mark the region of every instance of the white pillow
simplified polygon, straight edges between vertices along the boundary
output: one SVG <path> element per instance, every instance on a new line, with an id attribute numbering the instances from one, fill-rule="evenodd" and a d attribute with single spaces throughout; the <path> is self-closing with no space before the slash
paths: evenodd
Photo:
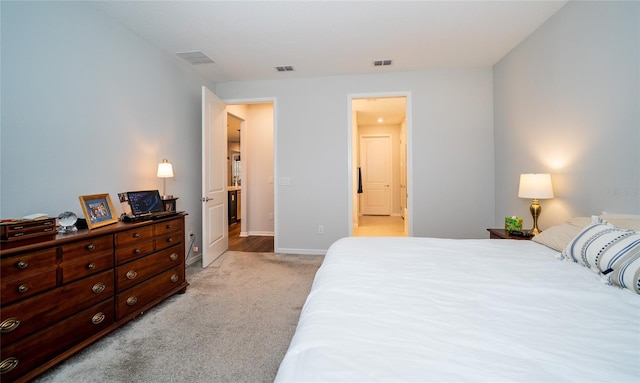
<path id="1" fill-rule="evenodd" d="M 532 238 L 533 241 L 544 245 L 560 252 L 567 246 L 569 242 L 579 234 L 582 229 L 592 223 L 592 219 L 588 217 L 576 217 L 560 225 L 553 226 L 546 229 Z"/>
<path id="2" fill-rule="evenodd" d="M 624 214 L 614 214 L 603 213 L 599 217 L 605 221 L 617 227 L 624 229 L 628 229 L 638 231 L 640 231 L 640 215 Z"/>
<path id="3" fill-rule="evenodd" d="M 595 223 L 584 228 L 566 247 L 561 253 L 564 258 L 578 263 L 607 278 L 610 283 L 629 289 L 640 295 L 640 233 L 632 230 L 626 230 L 618 228 L 606 223 Z"/>

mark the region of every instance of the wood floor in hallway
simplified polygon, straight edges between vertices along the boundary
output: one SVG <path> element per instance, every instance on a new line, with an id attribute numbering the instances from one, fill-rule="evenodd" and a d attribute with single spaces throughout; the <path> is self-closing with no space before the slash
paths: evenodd
<path id="1" fill-rule="evenodd" d="M 241 223 L 239 222 L 229 226 L 229 250 L 233 251 L 254 252 L 274 252 L 274 236 L 258 236 L 240 237 L 241 227 Z"/>

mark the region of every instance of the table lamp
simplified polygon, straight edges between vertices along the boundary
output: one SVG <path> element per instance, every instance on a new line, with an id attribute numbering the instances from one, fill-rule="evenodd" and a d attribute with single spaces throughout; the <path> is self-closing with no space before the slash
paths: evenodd
<path id="1" fill-rule="evenodd" d="M 173 169 L 171 163 L 169 163 L 167 159 L 163 159 L 161 163 L 158 164 L 157 177 L 163 179 L 163 188 L 162 199 L 170 199 L 174 196 L 166 194 L 166 178 L 170 178 L 174 177 Z"/>
<path id="2" fill-rule="evenodd" d="M 541 212 L 541 208 L 538 202 L 538 199 L 549 199 L 554 197 L 550 174 L 546 173 L 541 174 L 521 174 L 520 179 L 518 197 L 521 198 L 532 198 L 532 202 L 530 206 L 530 211 L 533 218 L 533 227 L 531 231 L 532 234 L 536 235 L 540 233 L 538 226 L 538 218 Z"/>

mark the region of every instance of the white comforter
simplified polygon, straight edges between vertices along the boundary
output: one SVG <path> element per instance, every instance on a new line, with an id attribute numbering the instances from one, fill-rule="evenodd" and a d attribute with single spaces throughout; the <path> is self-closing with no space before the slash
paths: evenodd
<path id="1" fill-rule="evenodd" d="M 296 332 L 276 378 L 276 382 L 453 382 L 463 381 L 494 382 L 512 381 L 525 382 L 640 382 L 640 296 L 602 283 L 594 273 L 577 264 L 557 260 L 555 251 L 531 241 L 497 240 L 455 240 L 424 238 L 346 238 L 336 242 L 328 252 L 303 309 Z"/>

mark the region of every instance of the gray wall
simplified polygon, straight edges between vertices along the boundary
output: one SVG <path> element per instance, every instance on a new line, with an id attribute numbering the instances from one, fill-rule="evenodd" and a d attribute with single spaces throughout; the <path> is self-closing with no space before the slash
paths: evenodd
<path id="1" fill-rule="evenodd" d="M 162 181 L 155 176 L 158 163 L 165 157 L 173 163 L 175 178 L 167 180 L 167 191 L 179 197 L 178 209 L 188 211 L 187 232 L 200 233 L 201 147 L 201 85 L 206 83 L 189 65 L 151 45 L 85 3 L 31 2 L 2 2 L 2 84 L 0 217 L 19 217 L 36 212 L 57 216 L 62 211 L 69 210 L 83 216 L 77 196 L 109 192 L 119 215 L 121 211 L 117 198 L 117 192 L 139 189 L 162 189 Z"/>
<path id="2" fill-rule="evenodd" d="M 410 156 L 412 179 L 410 192 L 413 196 L 413 235 L 458 238 L 487 238 L 486 228 L 492 225 L 494 214 L 494 172 L 492 104 L 492 72 L 488 69 L 438 70 L 420 72 L 343 76 L 303 79 L 217 83 L 215 93 L 223 99 L 276 98 L 276 177 L 290 177 L 291 186 L 276 185 L 276 235 L 280 252 L 321 252 L 337 239 L 349 235 L 349 168 L 348 95 L 366 93 L 411 92 L 410 108 L 413 127 Z M 324 225 L 324 234 L 318 234 L 318 225 Z"/>
<path id="3" fill-rule="evenodd" d="M 492 69 L 462 69 L 288 80 L 208 84 L 223 99 L 255 99 L 272 97 L 276 100 L 275 163 L 274 177 L 291 177 L 291 186 L 276 186 L 276 233 L 280 250 L 296 252 L 322 252 L 335 240 L 348 234 L 348 140 L 348 94 L 409 92 L 413 132 L 410 138 L 411 192 L 414 236 L 459 237 L 486 237 L 485 227 L 500 225 L 505 215 L 528 216 L 528 201 L 516 198 L 519 173 L 548 171 L 553 174 L 557 198 L 544 202 L 541 228 L 571 216 L 601 212 L 640 212 L 639 54 L 638 3 L 599 3 L 571 2 Z M 200 233 L 200 86 L 207 83 L 187 64 L 153 46 L 84 2 L 60 3 L 2 2 L 2 99 L 0 171 L 0 216 L 7 218 L 39 212 L 55 215 L 65 210 L 80 212 L 78 195 L 108 192 L 115 199 L 119 191 L 162 187 L 155 175 L 156 164 L 165 156 L 174 164 L 176 177 L 168 181 L 168 191 L 180 197 L 178 207 L 189 212 L 186 230 Z M 316 233 L 319 224 L 324 226 L 325 234 Z"/>
<path id="4" fill-rule="evenodd" d="M 503 224 L 505 216 L 517 215 L 525 218 L 525 227 L 531 227 L 532 221 L 528 208 L 531 201 L 517 198 L 519 173 L 551 172 L 556 199 L 542 201 L 541 230 L 575 216 L 587 216 L 605 211 L 613 213 L 640 213 L 640 2 L 569 2 L 534 33 L 494 66 L 494 101 L 496 184 L 496 224 Z"/>

